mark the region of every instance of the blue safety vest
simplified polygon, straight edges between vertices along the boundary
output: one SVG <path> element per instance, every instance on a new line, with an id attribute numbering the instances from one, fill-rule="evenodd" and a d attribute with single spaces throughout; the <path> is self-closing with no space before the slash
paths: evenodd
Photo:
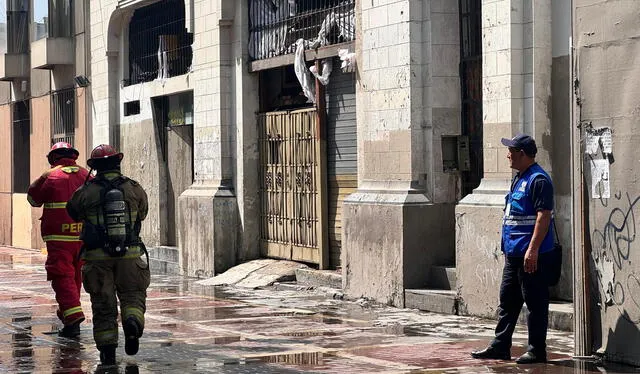
<path id="1" fill-rule="evenodd" d="M 534 229 L 537 216 L 537 211 L 535 210 L 531 196 L 531 185 L 535 178 L 543 175 L 551 184 L 551 179 L 547 173 L 537 164 L 533 164 L 522 174 L 512 187 L 511 191 L 507 194 L 505 211 L 503 220 L 502 235 L 502 250 L 508 257 L 523 257 L 532 239 Z M 553 234 L 550 228 L 553 223 L 553 217 L 549 229 L 539 249 L 539 253 L 543 253 L 551 251 L 554 246 Z"/>

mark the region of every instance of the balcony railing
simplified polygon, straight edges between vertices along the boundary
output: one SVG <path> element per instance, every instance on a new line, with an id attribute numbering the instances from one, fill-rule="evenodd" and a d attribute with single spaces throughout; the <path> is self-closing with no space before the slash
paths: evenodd
<path id="1" fill-rule="evenodd" d="M 355 0 L 249 0 L 249 17 L 250 29 L 249 52 L 252 59 L 259 60 L 294 53 L 296 48 L 296 41 L 304 38 L 306 47 L 313 48 L 355 40 Z"/>

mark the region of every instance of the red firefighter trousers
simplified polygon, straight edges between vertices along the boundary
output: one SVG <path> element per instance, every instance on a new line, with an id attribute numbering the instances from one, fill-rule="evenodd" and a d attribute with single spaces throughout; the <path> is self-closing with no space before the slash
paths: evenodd
<path id="1" fill-rule="evenodd" d="M 48 253 L 45 268 L 47 272 L 47 279 L 51 281 L 52 287 L 55 293 L 56 300 L 59 306 L 58 316 L 66 326 L 83 321 L 84 317 L 80 302 L 80 292 L 82 284 L 82 271 L 81 273 L 82 261 L 79 255 L 82 243 L 80 242 L 69 242 L 49 241 L 46 243 Z"/>

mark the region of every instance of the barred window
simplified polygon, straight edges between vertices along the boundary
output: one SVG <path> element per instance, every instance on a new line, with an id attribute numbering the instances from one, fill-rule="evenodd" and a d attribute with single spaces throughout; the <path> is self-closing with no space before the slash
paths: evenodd
<path id="1" fill-rule="evenodd" d="M 191 67 L 193 54 L 191 46 L 193 42 L 193 34 L 187 32 L 185 22 L 185 6 L 183 0 L 163 0 L 136 10 L 129 24 L 129 79 L 124 81 L 125 85 L 135 84 L 182 75 L 187 73 Z"/>
<path id="2" fill-rule="evenodd" d="M 295 52 L 297 40 L 304 39 L 306 49 L 311 49 L 355 40 L 355 0 L 304 0 L 300 1 L 282 0 L 249 0 L 249 29 L 250 33 L 249 48 L 249 54 L 255 60 L 270 58 Z"/>
<path id="3" fill-rule="evenodd" d="M 74 145 L 75 121 L 75 92 L 74 88 L 64 89 L 65 90 L 54 91 L 51 96 L 51 124 L 52 144 L 63 141 Z"/>

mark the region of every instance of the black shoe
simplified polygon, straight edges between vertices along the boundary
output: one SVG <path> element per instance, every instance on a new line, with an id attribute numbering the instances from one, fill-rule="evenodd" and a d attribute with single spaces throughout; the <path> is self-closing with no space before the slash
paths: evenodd
<path id="1" fill-rule="evenodd" d="M 537 355 L 532 352 L 528 351 L 518 358 L 516 361 L 517 364 L 526 364 L 543 363 L 547 362 L 546 355 L 546 354 Z"/>
<path id="2" fill-rule="evenodd" d="M 79 337 L 80 333 L 80 323 L 82 322 L 78 322 L 71 325 L 65 326 L 60 330 L 59 329 L 58 335 L 61 337 L 73 339 L 77 339 Z"/>
<path id="3" fill-rule="evenodd" d="M 490 346 L 482 350 L 470 352 L 472 357 L 478 359 L 490 359 L 507 360 L 511 360 L 510 351 L 502 351 L 492 346 Z"/>
<path id="4" fill-rule="evenodd" d="M 139 338 L 141 335 L 141 329 L 138 323 L 134 318 L 130 317 L 124 322 L 123 327 L 124 332 L 125 336 L 125 352 L 129 355 L 134 355 L 138 352 L 139 346 Z"/>
<path id="5" fill-rule="evenodd" d="M 106 346 L 98 347 L 99 352 L 100 350 L 100 355 L 101 365 L 107 366 L 116 365 L 116 346 L 114 345 L 110 345 Z"/>

